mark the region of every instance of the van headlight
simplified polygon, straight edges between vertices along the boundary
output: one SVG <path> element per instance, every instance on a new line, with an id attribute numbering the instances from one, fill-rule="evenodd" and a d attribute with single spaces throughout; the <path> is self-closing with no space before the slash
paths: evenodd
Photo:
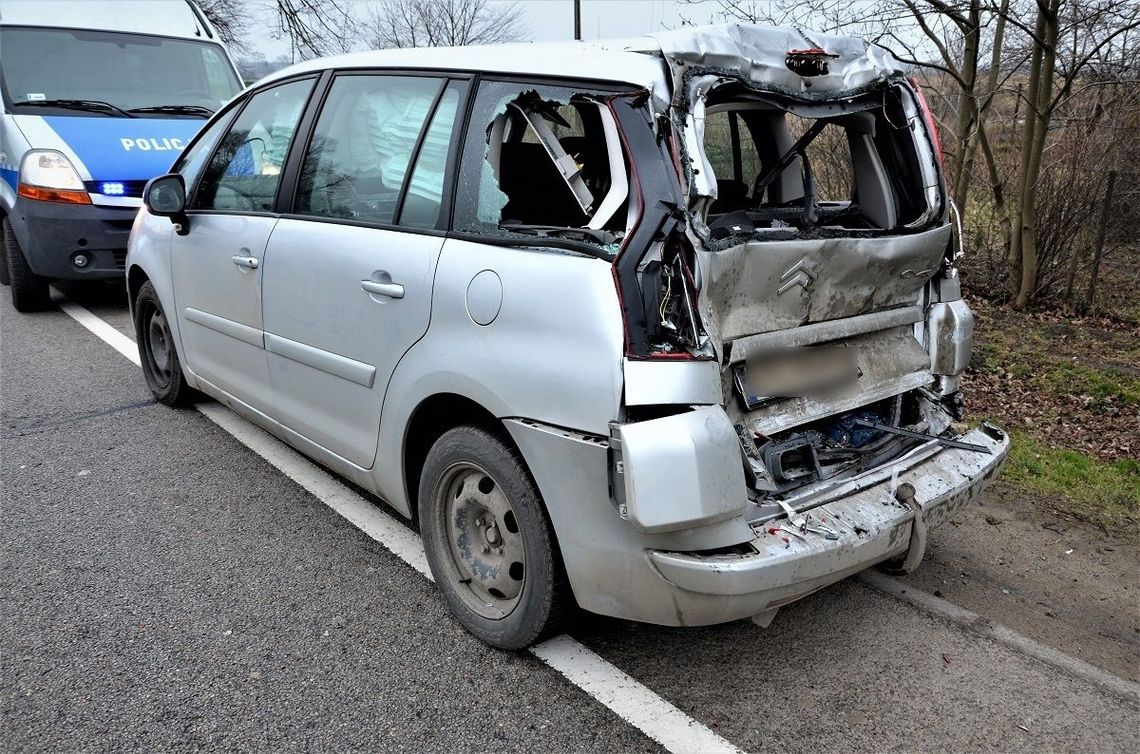
<path id="1" fill-rule="evenodd" d="M 20 168 L 18 195 L 32 200 L 90 204 L 90 198 L 76 169 L 66 156 L 54 150 L 30 150 L 23 157 Z"/>

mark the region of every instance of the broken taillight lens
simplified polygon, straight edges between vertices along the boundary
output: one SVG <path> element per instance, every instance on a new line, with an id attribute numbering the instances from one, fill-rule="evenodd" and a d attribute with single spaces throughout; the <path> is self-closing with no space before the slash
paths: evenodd
<path id="1" fill-rule="evenodd" d="M 937 155 L 940 168 L 944 169 L 944 161 L 940 136 L 932 111 L 926 98 L 923 89 L 915 79 L 911 79 L 910 82 L 915 93 L 929 134 Z"/>

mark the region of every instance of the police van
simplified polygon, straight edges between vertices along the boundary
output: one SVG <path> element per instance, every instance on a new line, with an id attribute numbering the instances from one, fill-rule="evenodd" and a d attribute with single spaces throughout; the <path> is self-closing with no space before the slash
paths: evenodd
<path id="1" fill-rule="evenodd" d="M 58 279 L 87 280 L 123 277 L 128 238 L 147 180 L 166 171 L 204 122 L 243 87 L 237 69 L 205 15 L 191 0 L 0 0 L 0 256 L 0 283 L 10 286 L 13 304 L 18 311 L 34 311 L 48 305 L 48 282 Z"/>

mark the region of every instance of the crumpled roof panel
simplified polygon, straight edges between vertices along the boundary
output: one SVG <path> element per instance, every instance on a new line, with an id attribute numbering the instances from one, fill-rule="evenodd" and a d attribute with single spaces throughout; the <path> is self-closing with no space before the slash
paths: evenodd
<path id="1" fill-rule="evenodd" d="M 648 35 L 658 43 L 662 54 L 673 69 L 677 79 L 677 64 L 738 71 L 751 83 L 761 88 L 808 96 L 864 89 L 891 76 L 905 73 L 903 66 L 885 49 L 856 38 L 820 33 L 787 26 L 775 27 L 734 23 L 699 27 L 688 27 Z M 817 47 L 836 57 L 829 59 L 830 73 L 804 78 L 788 68 L 786 58 L 789 52 L 809 49 Z"/>

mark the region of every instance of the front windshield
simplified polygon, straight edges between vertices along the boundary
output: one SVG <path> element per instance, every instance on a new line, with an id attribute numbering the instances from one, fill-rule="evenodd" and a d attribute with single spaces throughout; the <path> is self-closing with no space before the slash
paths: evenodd
<path id="1" fill-rule="evenodd" d="M 79 100 L 104 102 L 122 111 L 173 105 L 217 109 L 240 90 L 240 83 L 220 46 L 210 43 L 126 33 L 64 29 L 6 27 L 0 30 L 0 68 L 3 74 L 5 101 L 22 113 L 21 103 Z M 27 112 L 43 112 L 44 107 L 24 104 Z"/>

